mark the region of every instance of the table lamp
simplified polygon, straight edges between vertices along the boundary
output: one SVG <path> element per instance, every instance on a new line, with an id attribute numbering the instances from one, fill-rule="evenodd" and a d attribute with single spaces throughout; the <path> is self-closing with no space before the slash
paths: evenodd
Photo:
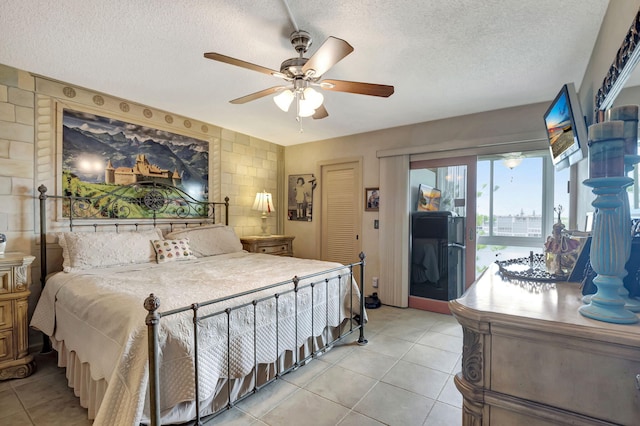
<path id="1" fill-rule="evenodd" d="M 261 226 L 262 230 L 262 236 L 269 236 L 270 234 L 267 230 L 267 214 L 275 211 L 272 201 L 272 194 L 265 191 L 257 192 L 255 199 L 252 209 L 256 210 L 261 212 L 261 218 L 262 222 Z"/>

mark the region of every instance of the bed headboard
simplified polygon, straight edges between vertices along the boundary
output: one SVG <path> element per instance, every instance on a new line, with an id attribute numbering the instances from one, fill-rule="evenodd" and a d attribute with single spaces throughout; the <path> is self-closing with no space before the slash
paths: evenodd
<path id="1" fill-rule="evenodd" d="M 82 227 L 92 227 L 95 232 L 100 227 L 114 227 L 116 231 L 123 225 L 138 227 L 144 225 L 156 227 L 161 224 L 173 229 L 175 225 L 186 226 L 223 222 L 229 225 L 229 198 L 225 197 L 224 202 L 214 202 L 198 200 L 179 187 L 153 181 L 145 181 L 128 184 L 108 186 L 102 191 L 96 190 L 96 193 L 81 195 L 74 194 L 48 195 L 46 186 L 42 185 L 38 188 L 40 205 L 41 283 L 43 287 L 47 274 L 47 200 L 58 200 L 57 214 L 61 215 L 60 220 L 69 231 Z M 224 207 L 222 212 L 216 211 L 216 207 Z"/>

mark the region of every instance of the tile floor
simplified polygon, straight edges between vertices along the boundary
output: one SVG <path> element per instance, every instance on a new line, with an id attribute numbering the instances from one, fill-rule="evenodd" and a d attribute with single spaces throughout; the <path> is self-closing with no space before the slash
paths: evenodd
<path id="1" fill-rule="evenodd" d="M 301 368 L 264 388 L 214 420 L 212 424 L 235 425 L 294 425 L 298 424 L 321 425 L 439 425 L 450 426 L 461 425 L 462 399 L 453 382 L 453 375 L 460 370 L 462 343 L 462 331 L 454 317 L 411 309 L 401 309 L 384 306 L 369 312 L 370 321 L 365 330 L 369 342 L 365 347 L 354 344 L 357 335 Z M 6 426 L 43 425 L 90 425 L 87 414 L 67 384 L 63 370 L 56 367 L 55 353 L 37 356 L 38 367 L 35 374 L 25 379 L 0 382 L 0 424 Z"/>

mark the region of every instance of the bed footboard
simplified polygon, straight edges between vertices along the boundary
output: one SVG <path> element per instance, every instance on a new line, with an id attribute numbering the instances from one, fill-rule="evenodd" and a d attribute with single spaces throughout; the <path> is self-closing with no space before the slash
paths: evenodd
<path id="1" fill-rule="evenodd" d="M 336 343 L 357 330 L 359 334 L 357 342 L 360 346 L 368 343 L 363 332 L 366 319 L 364 305 L 364 277 L 365 255 L 361 252 L 359 262 L 277 283 L 230 297 L 199 303 L 165 312 L 159 312 L 161 301 L 154 294 L 150 294 L 143 303 L 148 313 L 145 320 L 148 332 L 149 400 L 150 404 L 149 421 L 152 426 L 160 425 L 161 419 L 161 381 L 159 332 L 163 318 L 191 311 L 193 327 L 193 358 L 194 366 L 193 377 L 195 413 L 196 412 L 195 424 L 201 424 L 201 419 L 205 417 L 211 418 L 225 411 L 281 376 L 303 365 L 309 360 L 323 353 Z M 198 336 L 205 321 L 217 316 L 223 317 L 227 327 L 226 334 L 226 371 L 228 375 L 226 382 L 226 401 L 223 406 L 202 413 L 201 406 L 202 395 L 200 390 L 203 386 Z M 232 313 L 240 309 L 248 309 L 253 311 L 253 371 L 252 389 L 232 399 L 231 378 L 232 365 L 231 361 L 232 321 Z M 258 321 L 258 311 L 263 304 L 275 305 L 275 344 L 276 360 L 275 372 L 260 384 L 258 379 L 259 361 L 257 353 L 258 341 L 258 328 L 265 326 Z M 293 328 L 295 332 L 295 350 L 291 351 L 292 361 L 281 370 L 278 359 L 287 349 L 281 341 L 278 328 L 282 322 L 292 320 L 279 313 L 279 302 L 285 294 L 293 298 L 295 311 Z M 349 283 L 347 307 L 343 305 L 343 300 L 338 296 L 339 306 L 330 306 L 329 291 L 337 286 L 338 295 L 341 291 L 342 279 L 341 272 L 347 270 L 348 274 L 345 281 Z M 307 305 L 310 297 L 310 319 L 298 313 L 300 293 L 306 291 Z M 310 351 L 306 352 L 299 347 L 300 338 L 299 333 L 303 327 L 309 328 L 310 321 L 311 336 L 302 336 L 305 342 L 310 342 Z M 219 310 L 214 309 L 217 304 L 241 298 L 243 301 L 234 306 Z M 345 311 L 344 316 L 340 316 L 337 327 L 330 327 L 330 315 L 335 315 L 336 309 L 340 312 Z M 319 301 L 314 300 L 318 286 L 324 286 L 326 298 Z M 329 273 L 338 273 L 337 278 L 322 278 Z M 359 276 L 354 280 L 354 267 L 359 267 Z M 264 296 L 264 290 L 276 291 L 268 296 Z M 322 330 L 320 339 L 316 339 L 318 327 Z M 359 293 L 354 298 L 354 282 Z M 247 297 L 251 298 L 254 293 L 257 297 L 247 302 Z M 324 320 L 318 325 L 316 317 Z M 357 298 L 356 307 L 352 300 Z"/>

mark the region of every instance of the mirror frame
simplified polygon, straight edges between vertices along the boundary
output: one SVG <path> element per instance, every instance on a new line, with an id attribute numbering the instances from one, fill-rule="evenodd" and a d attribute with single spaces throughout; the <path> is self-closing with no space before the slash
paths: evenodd
<path id="1" fill-rule="evenodd" d="M 623 41 L 609 70 L 604 79 L 601 87 L 598 91 L 595 97 L 595 116 L 596 122 L 601 122 L 604 118 L 604 111 L 610 107 L 630 76 L 637 63 L 640 62 L 640 29 L 640 9 L 634 19 L 628 32 Z"/>

